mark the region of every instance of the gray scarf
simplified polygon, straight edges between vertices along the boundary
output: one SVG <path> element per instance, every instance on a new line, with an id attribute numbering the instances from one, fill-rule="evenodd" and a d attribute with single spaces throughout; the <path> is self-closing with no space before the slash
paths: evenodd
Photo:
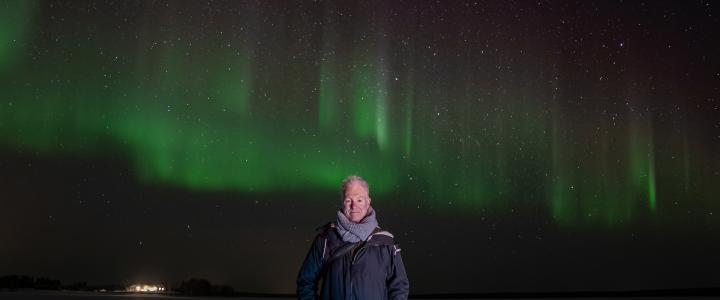
<path id="1" fill-rule="evenodd" d="M 341 210 L 337 212 L 337 224 L 336 229 L 344 241 L 353 243 L 367 240 L 367 239 L 378 225 L 375 213 L 372 207 L 369 207 L 367 215 L 362 219 L 360 223 L 355 223 L 347 219 Z"/>

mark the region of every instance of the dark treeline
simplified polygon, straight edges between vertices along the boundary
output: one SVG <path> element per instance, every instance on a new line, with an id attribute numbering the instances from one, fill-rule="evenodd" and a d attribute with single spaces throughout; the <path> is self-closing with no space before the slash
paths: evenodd
<path id="1" fill-rule="evenodd" d="M 59 280 L 55 280 L 48 278 L 42 277 L 36 278 L 28 276 L 10 275 L 8 276 L 0 277 L 0 288 L 11 289 L 30 288 L 50 290 L 57 290 L 63 288 Z"/>
<path id="2" fill-rule="evenodd" d="M 209 281 L 205 279 L 192 278 L 181 282 L 180 286 L 173 290 L 185 295 L 200 296 L 237 296 L 241 294 L 237 292 L 231 287 L 226 285 L 212 285 Z"/>
<path id="3" fill-rule="evenodd" d="M 54 290 L 86 290 L 90 289 L 86 282 L 78 282 L 67 285 L 63 285 L 60 280 L 57 280 L 45 277 L 38 277 L 14 275 L 0 276 L 0 289 L 7 289 L 11 290 L 20 289 L 31 289 Z M 112 288 L 117 288 L 114 285 Z"/>
<path id="4" fill-rule="evenodd" d="M 91 286 L 84 282 L 78 282 L 66 285 L 62 284 L 61 280 L 56 280 L 44 277 L 36 277 L 21 275 L 9 275 L 0 277 L 0 290 L 34 289 L 49 290 L 95 291 L 110 292 L 124 292 L 127 287 L 120 285 L 113 285 Z M 184 295 L 199 296 L 233 296 L 246 295 L 235 291 L 232 287 L 225 285 L 213 285 L 209 280 L 197 278 L 192 278 L 170 288 L 170 292 Z"/>

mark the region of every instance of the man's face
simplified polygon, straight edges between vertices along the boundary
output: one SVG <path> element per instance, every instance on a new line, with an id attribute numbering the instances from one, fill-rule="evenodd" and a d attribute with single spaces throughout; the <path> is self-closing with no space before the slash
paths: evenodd
<path id="1" fill-rule="evenodd" d="M 370 206 L 371 199 L 370 199 L 368 190 L 359 183 L 355 182 L 351 182 L 347 187 L 344 194 L 343 207 L 343 213 L 349 220 L 355 223 L 359 223 L 366 215 Z"/>

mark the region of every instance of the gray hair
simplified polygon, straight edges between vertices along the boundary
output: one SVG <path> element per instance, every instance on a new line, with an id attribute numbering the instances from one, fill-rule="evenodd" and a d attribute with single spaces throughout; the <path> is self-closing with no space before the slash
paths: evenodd
<path id="1" fill-rule="evenodd" d="M 345 192 L 351 183 L 357 183 L 359 184 L 367 190 L 369 195 L 369 184 L 364 179 L 359 176 L 355 175 L 351 175 L 344 179 L 341 186 L 341 196 L 343 200 L 345 196 Z"/>

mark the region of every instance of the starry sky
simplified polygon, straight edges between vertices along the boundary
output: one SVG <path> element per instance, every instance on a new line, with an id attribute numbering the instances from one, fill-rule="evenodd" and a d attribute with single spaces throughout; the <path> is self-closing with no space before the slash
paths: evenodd
<path id="1" fill-rule="evenodd" d="M 294 293 L 296 274 L 318 226 L 335 219 L 341 179 L 354 173 L 367 178 L 380 225 L 394 233 L 401 248 L 414 294 L 652 289 L 720 286 L 720 155 L 720 43 L 717 35 L 720 13 L 712 1 L 27 1 L 0 0 L 0 272 L 47 276 L 68 282 L 127 283 L 143 280 L 171 282 L 198 276 L 245 292 Z"/>

